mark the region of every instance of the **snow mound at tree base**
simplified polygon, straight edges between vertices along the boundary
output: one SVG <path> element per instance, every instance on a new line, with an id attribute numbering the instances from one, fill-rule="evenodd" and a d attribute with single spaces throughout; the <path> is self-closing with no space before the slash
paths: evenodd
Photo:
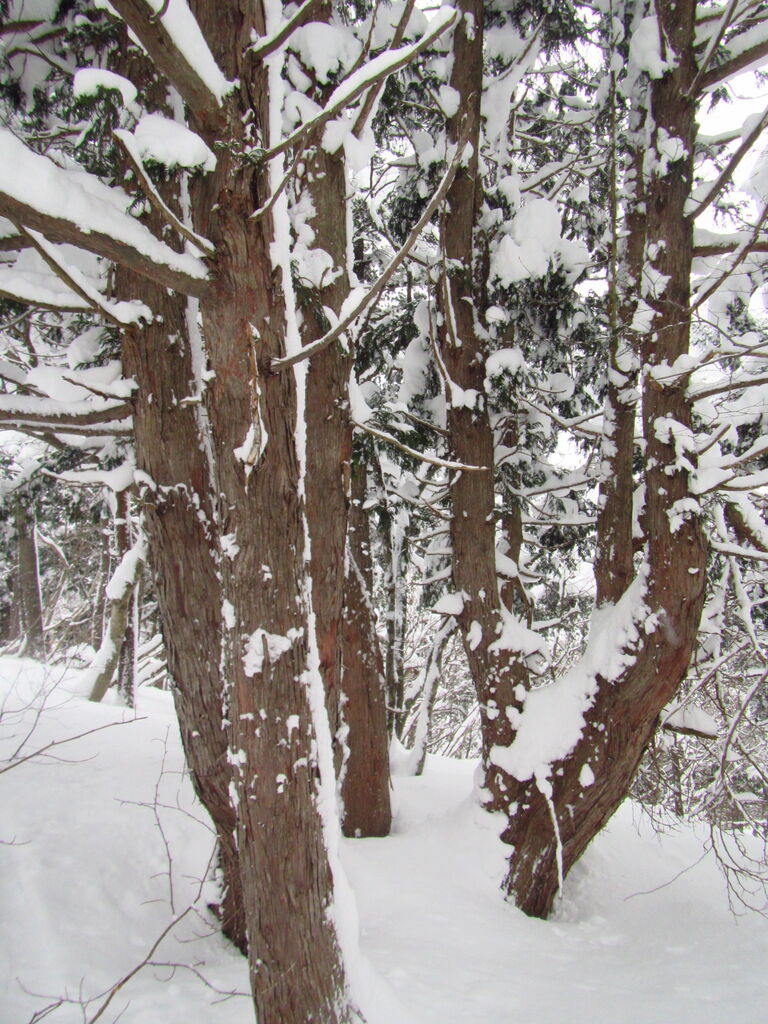
<path id="1" fill-rule="evenodd" d="M 703 855 L 702 836 L 685 825 L 658 836 L 638 808 L 626 804 L 571 874 L 552 922 L 533 921 L 502 901 L 498 887 L 505 863 L 496 823 L 472 801 L 473 763 L 430 757 L 423 778 L 395 778 L 396 819 L 390 838 L 345 841 L 343 857 L 359 903 L 363 963 L 355 985 L 370 1024 L 609 1024 L 721 1023 L 760 1024 L 765 1021 L 768 926 L 758 914 L 735 918 L 729 912 L 724 885 L 711 853 Z M 204 812 L 195 802 L 184 768 L 170 696 L 156 691 L 141 690 L 138 711 L 89 703 L 82 697 L 81 675 L 10 658 L 0 660 L 0 768 L 16 755 L 16 765 L 0 775 L 1 843 L 0 1024 L 23 1024 L 45 1007 L 64 1000 L 46 1019 L 58 1024 L 92 1019 L 116 984 L 146 959 L 150 961 L 117 991 L 101 1020 L 137 1024 L 247 1024 L 253 1020 L 244 959 L 218 934 L 208 905 L 216 900 L 216 886 L 207 879 L 214 841 Z M 18 759 L 47 747 L 40 755 L 22 763 Z M 152 946 L 179 916 L 153 953 Z"/>

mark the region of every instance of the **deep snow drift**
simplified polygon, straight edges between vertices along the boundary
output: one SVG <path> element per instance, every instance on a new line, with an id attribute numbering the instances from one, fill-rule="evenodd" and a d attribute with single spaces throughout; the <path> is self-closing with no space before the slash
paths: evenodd
<path id="1" fill-rule="evenodd" d="M 717 866 L 688 827 L 657 837 L 639 811 L 626 805 L 572 873 L 553 922 L 529 920 L 499 898 L 503 856 L 491 819 L 472 804 L 472 763 L 431 758 L 423 778 L 394 777 L 396 818 L 391 838 L 344 841 L 344 861 L 357 896 L 363 958 L 356 987 L 370 1024 L 723 1024 L 763 1024 L 768 1017 L 768 923 L 756 914 L 733 918 Z M 99 1020 L 140 1024 L 252 1024 L 244 960 L 217 934 L 208 906 L 216 890 L 206 879 L 213 845 L 210 829 L 185 775 L 170 697 L 153 690 L 140 691 L 138 713 L 83 700 L 81 675 L 8 658 L 0 660 L 0 765 L 91 729 L 90 735 L 52 747 L 0 774 L 0 916 L 0 1023 L 27 1024 L 35 1013 L 66 999 L 44 1019 L 60 1024 L 95 1018 L 114 986 L 147 959 L 148 963 L 119 988 Z"/>

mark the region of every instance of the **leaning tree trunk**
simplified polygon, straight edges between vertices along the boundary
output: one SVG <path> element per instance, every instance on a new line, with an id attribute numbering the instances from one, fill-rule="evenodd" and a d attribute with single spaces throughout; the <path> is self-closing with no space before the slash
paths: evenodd
<path id="1" fill-rule="evenodd" d="M 633 593 L 624 593 L 629 615 L 623 651 L 624 669 L 611 678 L 594 675 L 594 691 L 579 742 L 566 758 L 551 763 L 548 778 L 508 779 L 508 798 L 520 809 L 510 819 L 502 838 L 514 848 L 505 888 L 526 913 L 543 916 L 549 912 L 563 876 L 627 794 L 639 761 L 655 730 L 659 713 L 674 694 L 688 669 L 705 595 L 706 547 L 689 479 L 696 463 L 691 431 L 692 414 L 684 380 L 663 387 L 652 377 L 653 366 L 669 364 L 688 352 L 692 225 L 684 210 L 693 180 L 694 101 L 687 93 L 696 73 L 693 49 L 695 2 L 657 5 L 662 30 L 670 48 L 672 68 L 650 85 L 650 112 L 654 126 L 650 151 L 665 138 L 681 139 L 685 155 L 668 166 L 658 151 L 645 182 L 647 249 L 653 256 L 654 281 L 666 282 L 644 296 L 654 311 L 651 333 L 642 339 L 641 357 L 647 368 L 642 389 L 643 413 L 646 551 L 645 574 L 637 579 L 634 608 L 629 605 Z M 594 622 L 592 643 L 616 646 L 608 631 L 616 628 L 616 619 L 601 620 Z M 629 485 L 624 497 L 631 508 Z"/>
<path id="2" fill-rule="evenodd" d="M 196 303 L 119 267 L 115 274 L 115 288 L 119 298 L 140 295 L 157 316 L 148 325 L 127 327 L 123 333 L 122 361 L 125 376 L 136 381 L 133 423 L 142 524 L 148 538 L 149 562 L 154 574 L 165 649 L 182 742 L 195 791 L 211 817 L 216 831 L 222 893 L 218 912 L 224 934 L 244 952 L 247 948 L 247 935 L 235 833 L 235 814 L 230 799 L 231 767 L 228 760 L 228 741 L 221 724 L 222 680 L 220 665 L 221 600 L 219 594 L 217 538 L 211 502 L 212 484 L 205 440 L 201 435 L 201 390 L 204 386 Z M 135 81 L 151 80 L 152 66 L 141 52 L 126 43 L 114 69 Z M 178 210 L 178 187 L 171 183 L 161 187 L 165 202 Z M 165 223 L 153 212 L 148 222 L 160 234 Z M 166 94 L 165 86 L 157 84 L 158 107 L 164 110 Z"/>
<path id="3" fill-rule="evenodd" d="M 459 622 L 481 709 L 485 807 L 508 816 L 502 837 L 512 850 L 504 889 L 528 914 L 547 916 L 565 874 L 627 793 L 640 758 L 653 733 L 659 713 L 677 689 L 688 668 L 704 597 L 705 547 L 688 482 L 696 454 L 675 450 L 681 435 L 691 428 L 691 407 L 682 384 L 662 388 L 648 373 L 643 384 L 647 549 L 645 566 L 631 587 L 632 547 L 631 521 L 633 420 L 631 362 L 614 346 L 614 374 L 607 427 L 618 450 L 615 475 L 602 488 L 606 502 L 598 542 L 599 595 L 602 607 L 593 624 L 592 651 L 617 645 L 614 603 L 621 597 L 625 641 L 618 640 L 617 659 L 602 672 L 583 669 L 584 720 L 568 754 L 543 746 L 538 760 L 525 757 L 525 746 L 514 742 L 538 696 L 529 690 L 523 650 L 495 643 L 509 609 L 501 608 L 494 559 L 495 545 L 492 431 L 483 401 L 484 349 L 473 320 L 482 310 L 482 282 L 471 280 L 473 236 L 482 197 L 475 159 L 455 177 L 441 229 L 444 257 L 452 272 L 441 280 L 439 346 L 448 395 L 461 388 L 462 403 L 448 406 L 448 427 L 454 459 L 483 467 L 483 471 L 464 471 L 452 486 L 453 584 L 464 600 Z M 666 291 L 645 296 L 654 310 L 653 333 L 643 340 L 641 355 L 644 364 L 672 363 L 687 350 L 692 227 L 684 211 L 692 180 L 694 101 L 685 95 L 695 73 L 692 47 L 694 2 L 663 7 L 664 32 L 677 56 L 674 68 L 650 86 L 655 145 L 660 132 L 682 140 L 686 156 L 669 167 L 660 159 L 644 185 L 646 235 L 658 281 L 666 281 Z M 482 64 L 482 3 L 462 0 L 461 9 L 467 16 L 455 32 L 452 84 L 459 94 L 461 116 L 448 121 L 449 138 L 458 142 L 461 125 L 478 153 L 477 120 Z M 638 257 L 636 238 L 625 247 L 627 277 Z M 466 393 L 475 391 L 474 407 L 466 408 Z M 629 316 L 629 298 L 616 309 Z"/>
<path id="4" fill-rule="evenodd" d="M 134 280 L 152 309 L 162 315 L 162 321 L 125 331 L 123 345 L 124 373 L 137 381 L 134 403 L 134 431 L 141 506 L 155 580 L 168 665 L 183 745 L 195 789 L 215 825 L 224 886 L 220 911 L 224 933 L 243 950 L 248 946 L 234 830 L 236 818 L 228 796 L 231 778 L 227 739 L 221 725 L 222 677 L 219 666 L 221 618 L 215 530 L 210 501 L 210 480 L 195 410 L 199 401 L 184 308 L 187 299 L 168 295 L 164 288 L 151 288 Z M 131 294 L 129 273 L 118 271 L 118 282 Z"/>

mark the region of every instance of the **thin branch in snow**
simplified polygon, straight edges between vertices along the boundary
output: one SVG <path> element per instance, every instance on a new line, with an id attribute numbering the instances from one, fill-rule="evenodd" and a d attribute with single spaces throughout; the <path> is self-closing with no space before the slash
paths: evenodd
<path id="1" fill-rule="evenodd" d="M 215 252 L 215 247 L 212 242 L 195 232 L 181 221 L 164 201 L 144 169 L 141 159 L 132 143 L 131 133 L 117 129 L 112 134 L 136 175 L 140 185 L 150 203 L 169 225 L 206 255 L 213 256 Z"/>
<path id="2" fill-rule="evenodd" d="M 751 251 L 765 222 L 768 218 L 768 204 L 765 204 L 751 234 L 736 251 L 735 257 L 730 266 L 717 277 L 709 286 L 704 288 L 693 298 L 688 312 L 691 314 L 712 296 L 744 260 Z"/>
<path id="3" fill-rule="evenodd" d="M 695 220 L 705 211 L 717 197 L 732 178 L 734 172 L 745 156 L 752 152 L 754 145 L 759 137 L 768 125 L 768 107 L 762 115 L 750 132 L 743 138 L 741 143 L 726 165 L 712 184 L 705 197 L 688 216 L 690 220 Z"/>
<path id="4" fill-rule="evenodd" d="M 438 188 L 416 224 L 395 256 L 381 275 L 347 316 L 321 338 L 305 347 L 296 354 L 273 361 L 271 368 L 275 371 L 286 369 L 324 349 L 342 336 L 352 323 L 376 301 L 421 234 L 449 190 L 464 153 L 467 142 L 466 136 L 461 139 L 454 156 Z"/>
<path id="5" fill-rule="evenodd" d="M 22 757 L 18 757 L 10 763 L 0 767 L 0 774 L 3 774 L 35 758 L 48 754 L 51 750 L 113 727 L 129 724 L 136 721 L 142 721 L 145 717 L 141 717 L 114 722 L 110 722 L 64 739 L 53 741 Z"/>
<path id="6" fill-rule="evenodd" d="M 468 464 L 445 460 L 435 456 L 430 456 L 416 450 L 404 444 L 392 435 L 376 429 L 368 425 L 353 421 L 354 427 L 390 444 L 419 461 L 439 467 L 454 471 L 487 471 L 489 467 Z"/>

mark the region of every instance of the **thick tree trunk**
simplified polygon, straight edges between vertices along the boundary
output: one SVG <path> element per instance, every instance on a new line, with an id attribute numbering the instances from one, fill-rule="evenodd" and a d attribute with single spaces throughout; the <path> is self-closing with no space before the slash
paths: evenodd
<path id="1" fill-rule="evenodd" d="M 38 556 L 34 530 L 34 519 L 20 499 L 14 501 L 14 514 L 17 542 L 18 566 L 18 599 L 24 644 L 24 653 L 31 657 L 41 659 L 45 657 L 44 621 L 40 588 Z"/>
<path id="2" fill-rule="evenodd" d="M 247 932 L 235 834 L 235 813 L 230 801 L 231 768 L 228 758 L 228 741 L 222 725 L 223 684 L 220 663 L 222 609 L 218 568 L 217 536 L 211 502 L 213 489 L 201 411 L 202 359 L 196 303 L 118 267 L 114 284 L 119 297 L 141 297 L 156 315 L 152 323 L 124 330 L 122 356 L 124 376 L 136 380 L 133 420 L 140 504 L 154 574 L 168 668 L 186 758 L 196 793 L 212 818 L 217 837 L 222 893 L 218 913 L 224 934 L 244 952 L 247 948 Z M 152 79 L 152 70 L 143 54 L 125 41 L 115 70 L 137 81 Z M 179 208 L 176 187 L 160 187 L 167 204 Z M 159 234 L 165 225 L 153 212 L 148 221 Z M 162 111 L 166 95 L 165 87 L 158 84 L 158 105 Z"/>
<path id="3" fill-rule="evenodd" d="M 270 169 L 241 157 L 251 146 L 270 142 L 268 69 L 248 63 L 251 34 L 266 35 L 262 4 L 249 5 L 245 17 L 236 9 L 193 3 L 195 13 L 227 77 L 240 83 L 222 110 L 224 135 L 232 144 L 218 149 L 216 171 L 191 182 L 193 227 L 216 244 L 215 282 L 200 304 L 206 352 L 214 375 L 204 395 L 211 435 L 214 492 L 222 497 L 213 511 L 220 538 L 219 564 L 225 711 L 233 776 L 232 801 L 248 941 L 251 982 L 258 1020 L 265 1022 L 340 1024 L 351 1019 L 345 976 L 333 920 L 333 864 L 329 859 L 337 822 L 333 820 L 334 768 L 322 679 L 309 660 L 314 625 L 308 614 L 309 586 L 304 559 L 307 535 L 301 491 L 303 453 L 298 438 L 296 373 L 272 371 L 272 361 L 286 354 L 286 282 L 279 259 L 273 261 L 276 232 L 272 214 L 251 216 L 270 196 Z M 212 146 L 222 134 L 198 122 L 194 125 Z"/>
<path id="4" fill-rule="evenodd" d="M 349 507 L 349 484 L 352 438 L 348 391 L 352 360 L 351 350 L 340 341 L 316 354 L 308 363 L 306 381 L 306 413 L 307 447 L 306 510 L 311 546 L 312 598 L 320 663 L 334 743 L 334 759 L 338 777 L 346 770 L 344 713 L 341 704 L 341 623 L 344 588 L 345 549 Z M 319 282 L 301 280 L 301 266 L 296 288 L 299 305 L 301 342 L 304 346 L 318 340 L 330 327 L 326 309 L 338 316 L 349 291 L 346 195 L 347 181 L 343 149 L 329 154 L 317 139 L 306 154 L 304 169 L 296 185 L 300 200 L 311 212 L 305 224 L 313 233 L 311 250 L 329 255 L 332 264 L 324 271 Z M 333 88 L 316 87 L 311 98 L 322 106 Z M 331 3 L 318 4 L 317 19 L 327 21 L 331 15 Z"/>
<path id="5" fill-rule="evenodd" d="M 224 878 L 220 914 L 224 933 L 242 950 L 248 946 L 234 832 L 235 816 L 229 797 L 231 770 L 227 757 L 228 745 L 222 726 L 222 679 L 220 668 L 221 599 L 216 560 L 216 538 L 210 502 L 209 474 L 195 410 L 199 401 L 183 299 L 157 288 L 150 291 L 143 282 L 141 294 L 163 321 L 125 332 L 123 348 L 124 373 L 138 382 L 133 413 L 137 466 L 141 473 L 140 503 L 149 543 L 168 664 L 184 749 L 195 789 L 215 824 L 219 847 L 219 864 Z M 130 295 L 128 275 L 117 275 Z"/>

